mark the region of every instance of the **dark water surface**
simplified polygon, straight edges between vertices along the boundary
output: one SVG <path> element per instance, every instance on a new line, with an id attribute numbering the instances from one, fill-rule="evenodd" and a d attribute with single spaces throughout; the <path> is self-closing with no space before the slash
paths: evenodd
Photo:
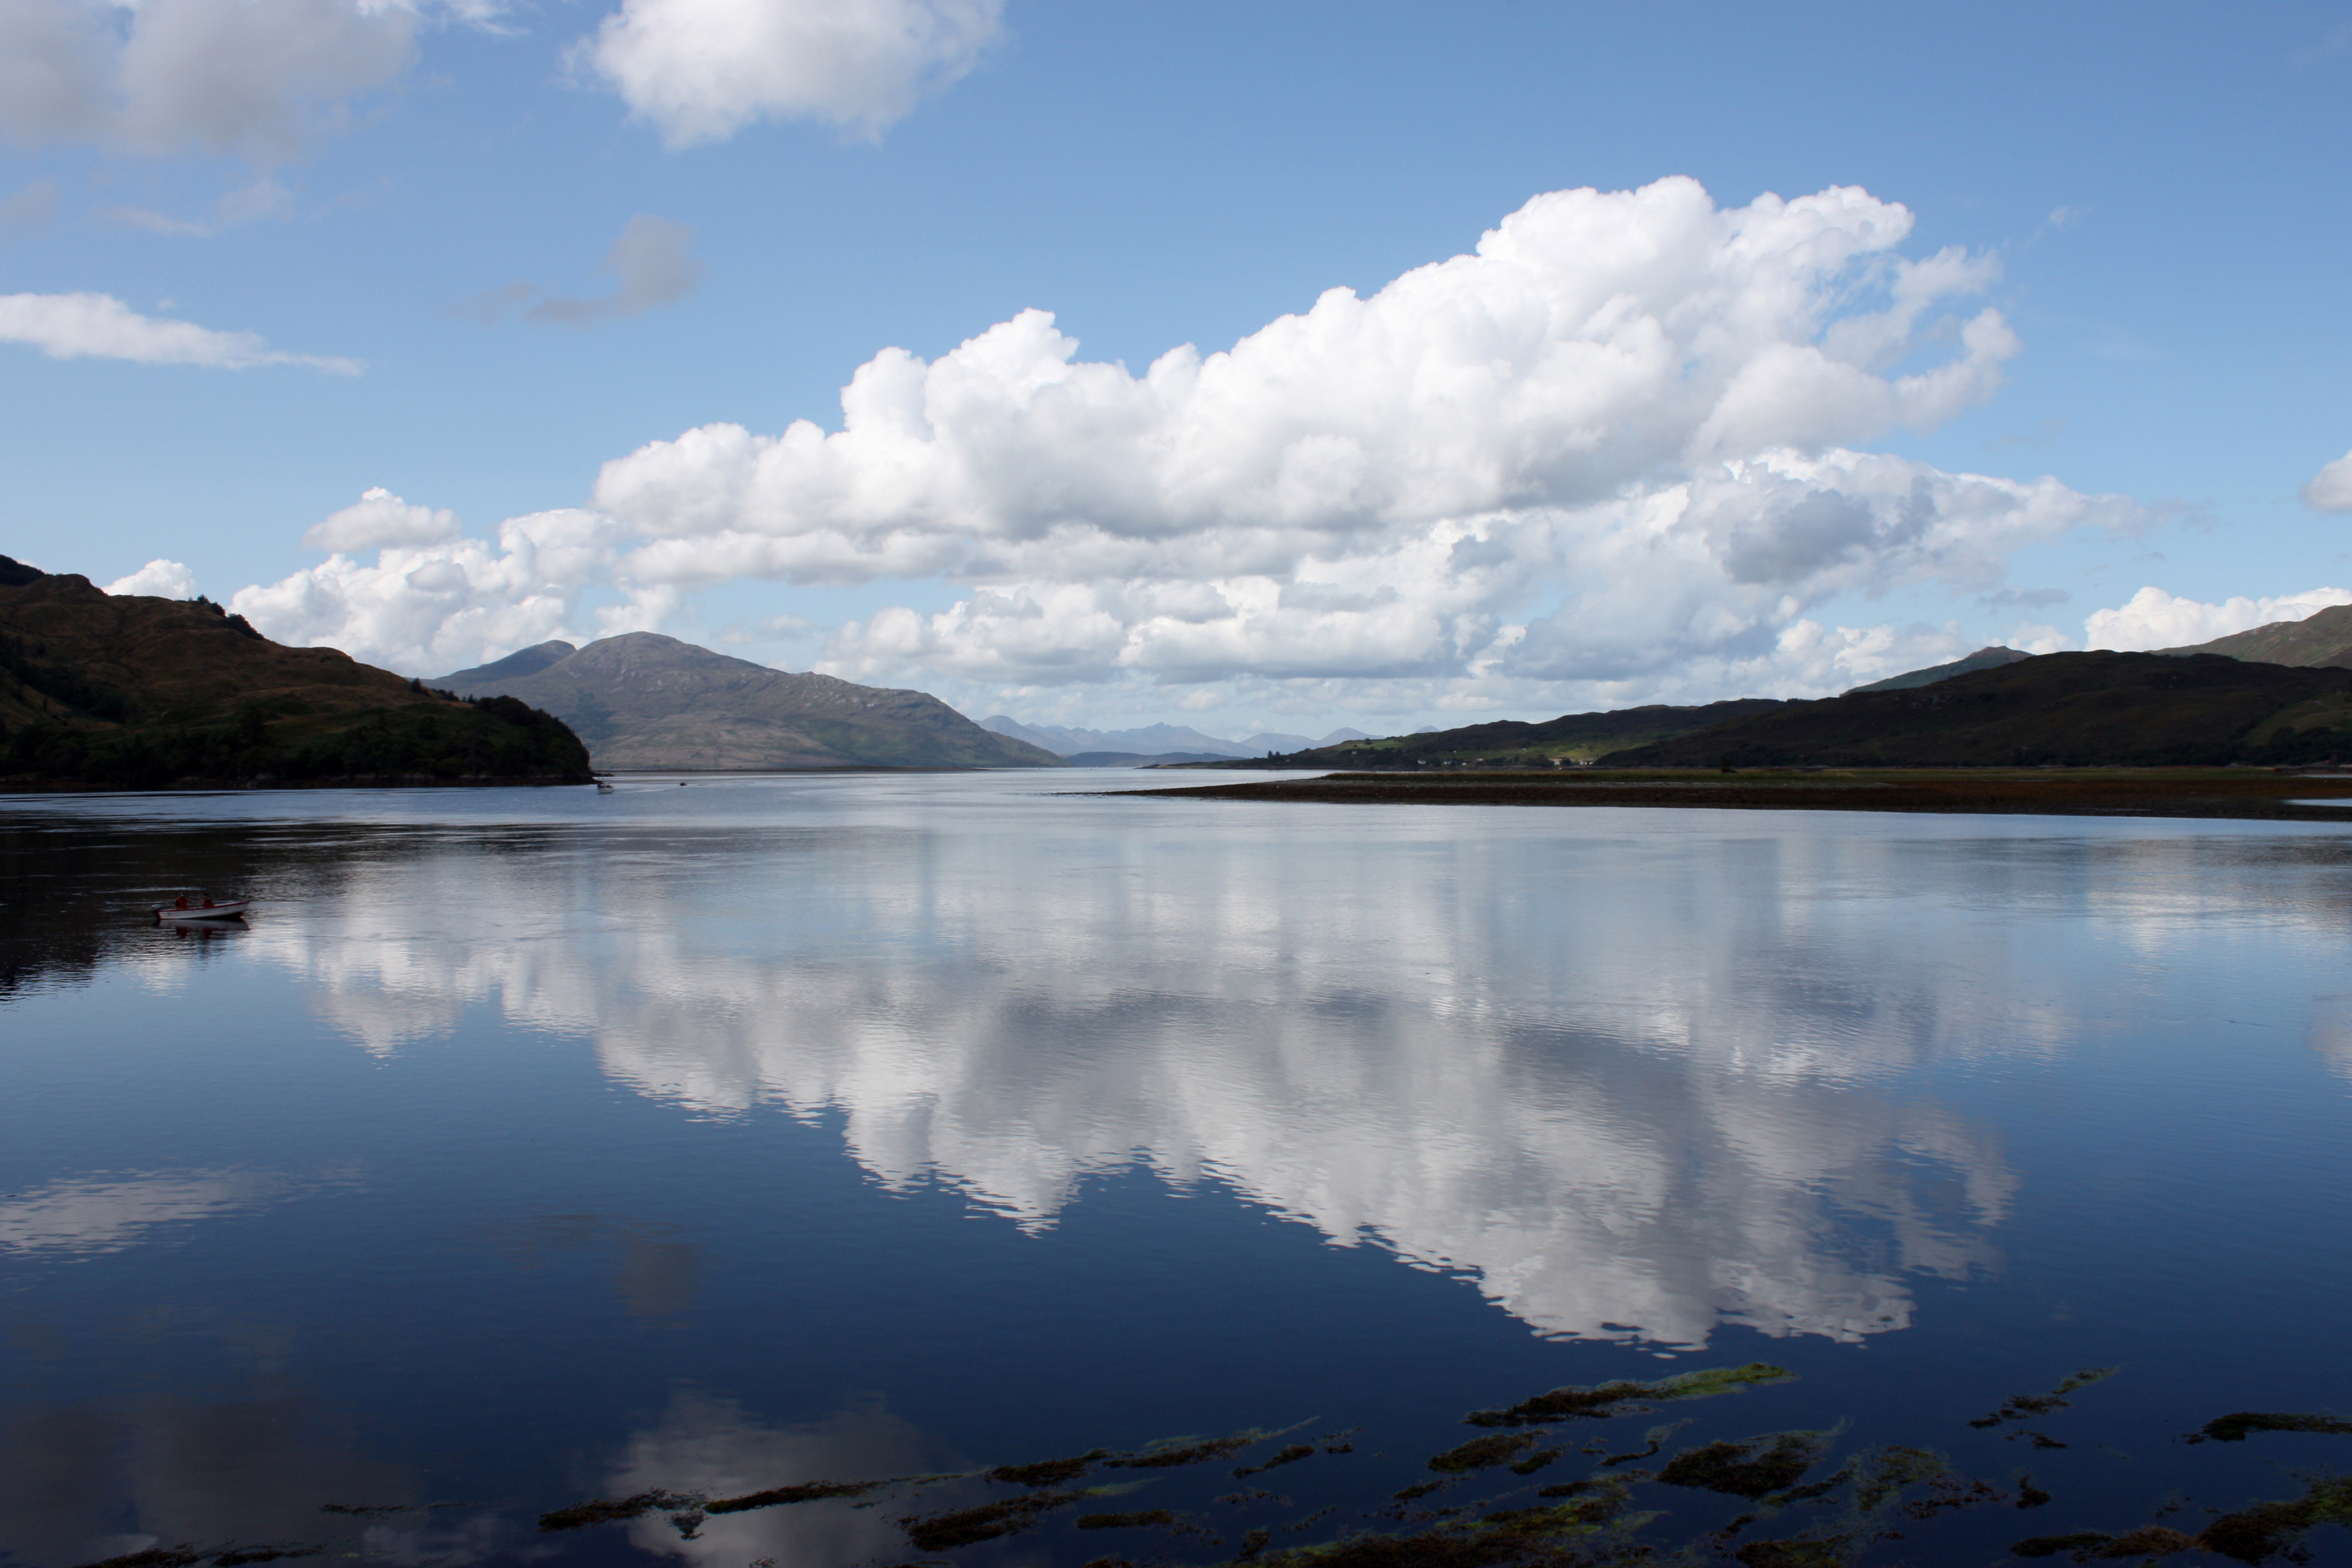
<path id="1" fill-rule="evenodd" d="M 579 790 L 6 799 L 0 829 L 0 1563 L 258 1561 L 257 1548 L 386 1563 L 1210 1563 L 1381 1530 L 1494 1548 L 1492 1514 L 1540 1507 L 1556 1547 L 1605 1556 L 1638 1538 L 1696 1561 L 1999 1563 L 2023 1539 L 2209 1524 L 2352 1464 L 2352 1434 L 2259 1431 L 2239 1442 L 2180 1440 L 2232 1411 L 2352 1415 L 2352 826 L 1271 804 L 1073 797 L 1131 774 L 712 779 Z M 1549 1390 L 1754 1363 L 1794 1377 L 1617 1414 L 1485 1428 L 1462 1418 Z M 145 906 L 197 888 L 259 900 L 249 925 L 209 935 L 144 923 Z M 1706 1467 L 1709 1444 L 1790 1432 L 1771 1487 Z M 798 1484 L 917 1477 L 861 1495 L 709 1512 L 709 1502 Z M 1543 1434 L 1456 1476 L 1426 1461 L 1480 1436 Z M 1999 1407 L 2087 1368 L 2121 1370 L 2046 1408 Z M 635 1496 L 635 1514 L 545 1531 L 550 1510 Z M 1105 1449 L 1076 1477 L 973 1474 Z M 1192 1464 L 1133 1463 L 1225 1436 L 1246 1440 Z M 1078 1529 L 1082 1515 L 1163 1511 L 1160 1523 Z M 2305 1549 L 2344 1562 L 2352 1531 L 2324 1525 Z"/>

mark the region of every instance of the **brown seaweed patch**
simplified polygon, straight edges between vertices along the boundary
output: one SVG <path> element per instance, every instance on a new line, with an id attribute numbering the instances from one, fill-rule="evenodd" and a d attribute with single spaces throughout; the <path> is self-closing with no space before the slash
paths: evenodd
<path id="1" fill-rule="evenodd" d="M 1602 1447 L 1587 1448 L 1585 1452 L 1606 1455 L 1600 1459 L 1600 1468 L 1604 1469 L 1630 1464 L 1655 1456 L 1662 1450 L 1664 1441 L 1685 1423 L 1676 1423 L 1650 1428 L 1643 1436 L 1644 1447 L 1641 1449 L 1608 1455 Z"/>
<path id="2" fill-rule="evenodd" d="M 1318 1451 L 1314 1446 L 1307 1444 L 1293 1444 L 1286 1447 L 1259 1465 L 1236 1468 L 1232 1472 L 1234 1478 L 1239 1479 L 1311 1458 Z"/>
<path id="3" fill-rule="evenodd" d="M 903 1518 L 898 1521 L 918 1550 L 928 1552 L 947 1550 L 1025 1531 L 1039 1514 L 1077 1500 L 1082 1494 L 1042 1490 L 992 1503 L 922 1518 Z"/>
<path id="4" fill-rule="evenodd" d="M 1483 1426 L 1519 1426 L 1562 1419 L 1600 1419 L 1643 1411 L 1648 1405 L 1716 1396 L 1750 1386 L 1790 1381 L 1797 1375 L 1786 1369 L 1757 1362 L 1738 1367 L 1704 1369 L 1654 1382 L 1613 1381 L 1589 1387 L 1565 1385 L 1504 1409 L 1475 1411 L 1465 1417 L 1467 1424 Z"/>
<path id="5" fill-rule="evenodd" d="M 2181 1440 L 2191 1445 L 2207 1441 L 2237 1442 L 2256 1432 L 2284 1432 L 2352 1435 L 2352 1421 L 2312 1414 L 2241 1412 L 2217 1418 Z"/>
<path id="6" fill-rule="evenodd" d="M 1140 1453 L 1106 1460 L 1107 1468 L 1150 1468 L 1185 1466 L 1224 1458 L 1262 1439 L 1264 1434 L 1254 1431 L 1189 1445 L 1150 1447 Z"/>
<path id="7" fill-rule="evenodd" d="M 861 1496 L 890 1483 L 879 1481 L 856 1482 L 817 1481 L 769 1489 L 731 1498 L 715 1500 L 701 1505 L 703 1513 L 723 1514 L 828 1499 Z"/>
<path id="8" fill-rule="evenodd" d="M 1090 1465 L 1108 1457 L 1108 1450 L 1097 1448 L 1080 1456 L 1013 1466 L 1001 1466 L 985 1472 L 989 1479 L 1028 1488 L 1048 1487 L 1065 1483 L 1083 1474 Z"/>
<path id="9" fill-rule="evenodd" d="M 1901 1532 L 1890 1527 L 1890 1514 L 1906 1489 L 1924 1479 L 1933 1482 L 1934 1489 L 1916 1504 L 1905 1504 L 1903 1511 L 1925 1520 L 1950 1507 L 1964 1507 L 2006 1496 L 1992 1488 L 1980 1496 L 1975 1484 L 1951 1471 L 1944 1457 L 1927 1449 L 1893 1447 L 1858 1454 L 1823 1481 L 1771 1491 L 1762 1497 L 1759 1511 L 1735 1519 L 1713 1538 L 1722 1551 L 1738 1531 L 1796 1503 L 1825 1500 L 1843 1489 L 1849 1494 L 1842 1516 L 1789 1537 L 1751 1542 L 1730 1553 L 1745 1568 L 1846 1568 L 1878 1541 L 1901 1539 Z"/>
<path id="10" fill-rule="evenodd" d="M 2018 1496 L 2014 1506 L 2021 1510 L 2043 1506 L 2053 1500 L 2053 1494 L 2036 1486 L 2030 1473 L 2020 1471 L 2017 1476 Z"/>
<path id="11" fill-rule="evenodd" d="M 623 1498 L 596 1500 L 541 1514 L 537 1526 L 543 1532 L 553 1532 L 635 1519 L 648 1512 L 669 1510 L 698 1510 L 704 1507 L 703 1500 L 692 1495 L 655 1489 Z"/>
<path id="12" fill-rule="evenodd" d="M 1104 1512 L 1081 1515 L 1075 1521 L 1076 1528 L 1086 1531 L 1110 1529 L 1157 1527 L 1171 1527 L 1177 1523 L 1177 1516 L 1166 1509 L 1127 1512 Z"/>
<path id="13" fill-rule="evenodd" d="M 1867 1514 L 1882 1508 L 1909 1485 L 1946 1476 L 1949 1464 L 1943 1455 L 1931 1450 L 1893 1444 L 1854 1466 L 1856 1507 Z"/>
<path id="14" fill-rule="evenodd" d="M 1969 1426 L 1981 1429 L 2047 1415 L 2070 1405 L 2067 1395 L 2116 1374 L 2119 1367 L 2082 1369 L 2062 1381 L 2047 1394 L 2011 1395 L 1990 1415 L 1968 1421 Z"/>
<path id="15" fill-rule="evenodd" d="M 2008 1549 L 2011 1555 L 2026 1559 L 2040 1559 L 2065 1554 L 2088 1562 L 2088 1554 L 2105 1546 L 2115 1539 L 2110 1533 L 2100 1531 L 2081 1531 L 2063 1534 L 2035 1537 L 2011 1543 Z"/>
<path id="16" fill-rule="evenodd" d="M 1583 1501 L 1567 1506 L 1506 1510 L 1471 1522 L 1446 1523 L 1410 1535 L 1365 1534 L 1261 1556 L 1255 1560 L 1272 1568 L 1501 1568 L 1505 1563 L 1564 1568 L 1604 1559 L 1584 1549 L 1613 1532 L 1613 1527 L 1636 1527 L 1652 1516 L 1625 1516 L 1626 1489 L 1606 1484 Z"/>
<path id="17" fill-rule="evenodd" d="M 1948 1472 L 1932 1478 L 1927 1496 L 1903 1504 L 1902 1511 L 1911 1519 L 1927 1521 L 1939 1513 L 2009 1500 L 2009 1494 L 1989 1482 Z"/>
<path id="18" fill-rule="evenodd" d="M 1538 1489 L 1537 1495 L 1542 1498 L 1565 1498 L 1587 1495 L 1608 1488 L 1615 1483 L 1612 1480 L 1583 1479 L 1576 1481 L 1556 1484 Z"/>
<path id="19" fill-rule="evenodd" d="M 87 1564 L 80 1568 L 194 1568 L 203 1563 L 219 1568 L 244 1568 L 244 1565 L 317 1556 L 323 1553 L 324 1546 L 307 1542 L 198 1548 L 188 1542 L 171 1547 L 153 1547 Z"/>
<path id="20" fill-rule="evenodd" d="M 2161 1525 L 2147 1525 L 2117 1536 L 2094 1531 L 2030 1539 L 2011 1545 L 2009 1551 L 2018 1557 L 2037 1558 L 2063 1554 L 2079 1563 L 2130 1559 L 2151 1560 L 2200 1548 L 2201 1542 L 2179 1531 Z"/>
<path id="21" fill-rule="evenodd" d="M 2262 1503 L 2211 1520 L 2196 1540 L 2206 1550 L 2245 1563 L 2259 1563 L 2275 1557 L 2300 1558 L 2304 1535 L 2318 1524 L 2352 1525 L 2352 1478 L 2337 1477 L 2314 1480 L 2301 1499 Z"/>
<path id="22" fill-rule="evenodd" d="M 1464 1474 L 1511 1462 L 1524 1450 L 1540 1442 L 1549 1434 L 1539 1431 L 1504 1434 L 1475 1439 L 1427 1459 L 1428 1469 L 1452 1474 Z"/>
<path id="23" fill-rule="evenodd" d="M 1742 1442 L 1717 1441 L 1676 1454 L 1661 1470 L 1656 1479 L 1664 1484 L 1708 1490 L 1753 1500 L 1794 1486 L 1819 1459 L 1826 1446 L 1826 1436 L 1821 1433 L 1800 1431 L 1773 1434 Z"/>
<path id="24" fill-rule="evenodd" d="M 1558 1461 L 1565 1454 L 1562 1448 L 1556 1447 L 1541 1450 L 1509 1467 L 1512 1473 L 1522 1476 L 1532 1475 Z"/>

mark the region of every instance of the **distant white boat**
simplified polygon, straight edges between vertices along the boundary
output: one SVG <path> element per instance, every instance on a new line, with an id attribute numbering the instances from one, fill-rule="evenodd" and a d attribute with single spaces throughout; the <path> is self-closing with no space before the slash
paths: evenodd
<path id="1" fill-rule="evenodd" d="M 173 903 L 155 906 L 152 912 L 160 920 L 180 921 L 241 917 L 251 907 L 251 900 L 240 900 L 216 902 L 208 899 L 194 904 L 184 899 Z"/>

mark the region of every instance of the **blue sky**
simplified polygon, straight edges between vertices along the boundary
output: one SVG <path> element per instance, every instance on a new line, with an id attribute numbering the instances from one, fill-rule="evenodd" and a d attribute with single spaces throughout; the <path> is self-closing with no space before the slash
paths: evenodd
<path id="1" fill-rule="evenodd" d="M 52 568 L 139 588 L 234 596 L 269 632 L 430 675 L 541 638 L 644 628 L 1039 721 L 1367 730 L 1748 693 L 1811 695 L 1982 646 L 2168 646 L 2347 600 L 2351 468 L 2350 303 L 2343 283 L 2352 5 L 1862 7 L 1068 4 L 1042 0 L 627 0 L 625 6 L 330 0 L 0 0 L 0 444 L 9 478 L 0 549 Z M 924 426 L 795 460 L 776 440 L 795 419 L 840 431 L 843 386 L 889 349 L 915 357 L 885 402 Z M 1463 255 L 1536 198 L 1580 189 L 1652 195 L 1530 207 L 1517 260 L 1428 274 L 1302 335 L 1269 324 Z M 1181 397 L 1105 369 L 1035 392 L 1056 363 L 1145 370 L 1182 343 L 1209 355 L 1256 342 Z M 1658 374 L 1618 383 L 1575 356 L 1599 341 L 1655 347 Z M 1819 223 L 1759 213 L 1849 186 Z M 1780 374 L 1793 356 L 1837 362 L 1840 382 Z M 1649 339 L 1591 307 L 1604 295 L 1654 326 Z M 1764 226 L 1807 260 L 1758 260 Z M 1654 262 L 1602 264 L 1638 239 Z"/>

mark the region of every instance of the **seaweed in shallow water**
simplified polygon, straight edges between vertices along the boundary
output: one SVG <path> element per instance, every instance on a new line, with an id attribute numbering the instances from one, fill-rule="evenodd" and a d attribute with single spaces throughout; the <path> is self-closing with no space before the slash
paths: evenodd
<path id="1" fill-rule="evenodd" d="M 2190 1445 L 2207 1441 L 2237 1442 L 2256 1432 L 2282 1432 L 2352 1435 L 2352 1421 L 2330 1416 L 2307 1414 L 2240 1412 L 2208 1422 L 2200 1431 L 2182 1439 Z"/>
<path id="2" fill-rule="evenodd" d="M 1108 1512 L 1081 1515 L 1075 1521 L 1076 1528 L 1082 1531 L 1172 1526 L 1177 1522 L 1176 1516 L 1167 1509 L 1128 1512 Z"/>
<path id="3" fill-rule="evenodd" d="M 1825 1433 L 1799 1431 L 1772 1434 L 1743 1442 L 1717 1441 L 1679 1453 L 1663 1468 L 1656 1478 L 1662 1484 L 1703 1489 L 1754 1500 L 1794 1486 L 1819 1459 L 1828 1444 Z"/>
<path id="4" fill-rule="evenodd" d="M 199 1549 L 186 1542 L 175 1547 L 152 1547 L 86 1565 L 82 1568 L 199 1568 L 199 1564 L 218 1568 L 242 1568 L 246 1565 L 321 1555 L 325 1548 L 315 1543 L 264 1544 Z"/>
<path id="5" fill-rule="evenodd" d="M 2070 1405 L 2067 1395 L 2116 1374 L 2119 1367 L 2083 1369 L 2063 1380 L 2047 1394 L 2024 1394 L 2009 1396 L 1993 1413 L 1967 1422 L 1970 1427 L 1984 1429 L 2050 1414 Z"/>
<path id="6" fill-rule="evenodd" d="M 700 1506 L 705 1513 L 724 1514 L 814 1500 L 861 1496 L 888 1483 L 818 1481 L 770 1489 L 727 1499 L 715 1500 Z"/>
<path id="7" fill-rule="evenodd" d="M 1080 1493 L 1039 1491 L 989 1504 L 922 1518 L 903 1518 L 898 1521 L 905 1530 L 910 1542 L 921 1552 L 937 1552 L 1026 1531 L 1040 1514 L 1079 1500 Z"/>
<path id="8" fill-rule="evenodd" d="M 1465 1418 L 1467 1424 L 1483 1426 L 1518 1426 L 1565 1419 L 1601 1419 L 1645 1411 L 1650 1405 L 1716 1396 L 1750 1386 L 1792 1381 L 1796 1375 L 1786 1369 L 1757 1362 L 1738 1367 L 1705 1369 L 1654 1382 L 1614 1381 L 1589 1387 L 1569 1386 L 1555 1389 L 1504 1409 L 1475 1411 Z"/>
<path id="9" fill-rule="evenodd" d="M 1548 1434 L 1539 1430 L 1499 1435 L 1475 1439 L 1427 1459 L 1427 1468 L 1444 1473 L 1462 1474 L 1502 1465 L 1516 1459 L 1523 1451 L 1540 1442 Z"/>
<path id="10" fill-rule="evenodd" d="M 2302 1497 L 2262 1502 L 2214 1518 L 2194 1537 L 2164 1525 L 2149 1524 L 2118 1534 L 2093 1531 L 2037 1537 L 2011 1544 L 2010 1552 L 2021 1559 L 2064 1555 L 2082 1563 L 2134 1558 L 2147 1560 L 2190 1550 L 2208 1552 L 2248 1564 L 2309 1561 L 2305 1541 L 2312 1530 L 2322 1525 L 2352 1526 L 2352 1477 L 2328 1477 L 2312 1480 Z"/>
<path id="11" fill-rule="evenodd" d="M 1625 1533 L 1654 1516 L 1625 1513 L 1630 1490 L 1621 1483 L 1601 1482 L 1583 1500 L 1557 1507 L 1515 1510 L 1491 1514 L 1474 1521 L 1444 1524 L 1410 1535 L 1361 1535 L 1255 1557 L 1265 1568 L 1581 1568 L 1586 1565 L 1652 1554 L 1630 1542 Z"/>
<path id="12" fill-rule="evenodd" d="M 2317 1525 L 2352 1526 L 2352 1478 L 2336 1477 L 2312 1480 L 2303 1498 L 2258 1504 L 2215 1519 L 2200 1532 L 2197 1542 L 2205 1549 L 2244 1563 L 2261 1563 L 2277 1556 L 2299 1561 L 2305 1536 Z"/>
<path id="13" fill-rule="evenodd" d="M 1152 1468 L 1186 1466 L 1223 1458 L 1262 1439 L 1264 1434 L 1253 1432 L 1187 1445 L 1150 1447 L 1140 1453 L 1106 1460 L 1107 1468 Z"/>
<path id="14" fill-rule="evenodd" d="M 1062 1484 L 1078 1477 L 1092 1464 L 1106 1458 L 1108 1450 L 1097 1448 L 1080 1456 L 1015 1466 L 1000 1466 L 986 1472 L 986 1479 L 1028 1488 L 1039 1488 Z"/>
<path id="15" fill-rule="evenodd" d="M 538 1529 L 543 1532 L 552 1532 L 634 1519 L 648 1512 L 669 1510 L 699 1511 L 706 1507 L 702 1499 L 691 1495 L 655 1489 L 623 1498 L 596 1500 L 544 1513 L 538 1520 Z"/>

